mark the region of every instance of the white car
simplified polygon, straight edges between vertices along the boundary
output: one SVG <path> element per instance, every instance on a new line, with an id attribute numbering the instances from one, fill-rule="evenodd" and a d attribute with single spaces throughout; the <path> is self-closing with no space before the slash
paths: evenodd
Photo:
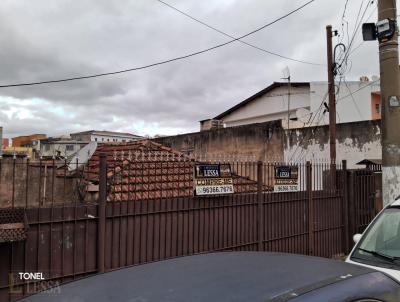
<path id="1" fill-rule="evenodd" d="M 400 282 L 400 199 L 396 199 L 395 201 L 384 208 L 374 219 L 365 230 L 362 234 L 357 234 L 353 236 L 353 238 L 355 245 L 346 260 L 346 262 L 368 267 L 384 272 Z"/>

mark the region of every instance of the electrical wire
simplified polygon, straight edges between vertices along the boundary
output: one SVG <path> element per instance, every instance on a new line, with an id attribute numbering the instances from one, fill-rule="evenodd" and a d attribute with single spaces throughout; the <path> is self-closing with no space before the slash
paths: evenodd
<path id="1" fill-rule="evenodd" d="M 343 58 L 338 66 L 339 73 L 342 75 L 351 70 L 348 70 L 347 62 L 351 53 L 352 47 L 355 40 L 355 38 L 359 30 L 364 18 L 367 11 L 369 7 L 373 4 L 375 0 L 370 0 L 365 7 L 361 16 L 361 13 L 363 7 L 364 1 L 361 3 L 356 20 L 355 25 L 352 36 L 349 42 L 348 41 L 348 46 Z M 341 70 L 341 68 L 345 63 L 345 71 Z"/>
<path id="2" fill-rule="evenodd" d="M 337 102 L 338 102 L 344 99 L 361 90 L 371 86 L 376 83 L 380 81 L 380 79 L 376 79 L 378 80 L 375 80 L 371 82 L 364 86 L 363 86 L 349 94 L 346 95 L 338 99 Z"/>
<path id="3" fill-rule="evenodd" d="M 314 138 L 319 128 L 318 127 L 324 116 L 324 113 L 322 113 L 323 104 L 326 100 L 328 96 L 328 91 L 325 95 L 312 120 L 308 123 L 309 127 L 308 128 L 306 123 L 302 128 L 299 129 L 309 128 L 310 129 L 302 138 L 295 149 L 290 158 L 289 161 L 290 162 L 296 157 L 296 158 L 295 162 L 299 162 L 299 160 L 303 160 L 306 155 L 310 152 L 304 149 L 300 150 L 300 153 L 296 156 L 296 154 L 303 143 L 305 141 L 307 141 Z M 338 102 L 346 98 L 359 91 L 371 86 L 376 83 L 380 81 L 380 79 L 373 81 L 364 86 L 361 87 L 351 93 L 348 94 L 342 97 L 337 99 L 337 103 Z M 317 122 L 315 126 L 312 126 L 315 119 Z M 313 133 L 314 129 L 315 128 L 317 129 L 315 133 Z M 305 156 L 304 152 L 306 152 Z"/>
<path id="4" fill-rule="evenodd" d="M 234 42 L 242 39 L 262 30 L 280 21 L 301 10 L 317 0 L 310 0 L 295 9 L 276 19 L 246 34 L 236 38 L 220 44 L 198 51 L 177 57 L 157 62 L 142 66 L 125 69 L 117 71 L 101 73 L 83 76 L 72 77 L 60 79 L 53 80 L 49 80 L 34 82 L 21 83 L 0 85 L 0 88 L 18 87 L 27 86 L 39 85 L 64 82 L 80 80 L 100 77 L 118 74 L 141 70 L 176 61 L 181 60 L 201 54 L 217 49 L 230 44 Z"/>
<path id="5" fill-rule="evenodd" d="M 344 77 L 344 79 L 343 80 L 348 91 L 349 91 L 351 98 L 352 101 L 354 105 L 355 106 L 360 118 L 360 120 L 363 120 L 362 115 L 358 106 L 354 98 L 353 94 L 350 89 L 347 82 Z"/>
<path id="6" fill-rule="evenodd" d="M 225 36 L 236 40 L 241 43 L 253 48 L 261 51 L 265 53 L 285 59 L 300 63 L 317 66 L 326 66 L 326 64 L 311 62 L 297 59 L 282 55 L 278 53 L 270 51 L 253 44 L 247 42 L 237 38 L 227 33 L 196 18 L 183 11 L 168 3 L 164 1 L 160 0 L 155 0 L 162 4 L 176 11 L 194 21 Z"/>
<path id="7" fill-rule="evenodd" d="M 316 125 L 311 128 L 310 128 L 313 138 L 315 138 L 318 133 L 322 128 L 322 124 L 321 126 L 320 123 L 324 117 L 324 112 L 319 118 L 316 124 Z M 305 149 L 303 148 L 297 160 L 297 162 L 301 162 L 305 160 L 310 151 L 307 149 Z"/>
<path id="8" fill-rule="evenodd" d="M 315 112 L 312 119 L 300 129 L 308 128 L 311 129 L 311 127 L 314 121 L 317 116 L 319 117 L 321 112 L 322 112 L 323 105 L 326 100 L 328 96 L 328 92 L 326 92 L 326 93 L 318 108 Z M 299 150 L 300 146 L 306 139 L 309 140 L 311 133 L 308 133 L 304 136 L 303 136 L 296 148 L 293 152 L 289 160 L 290 163 L 296 155 L 297 151 Z M 307 127 L 307 125 L 310 125 L 310 127 Z"/>
<path id="9" fill-rule="evenodd" d="M 349 55 L 349 57 L 354 53 L 363 45 L 364 45 L 365 41 L 363 39 L 357 46 L 352 49 Z M 365 22 L 368 22 L 372 16 L 375 12 L 376 12 L 377 8 L 376 6 L 373 11 L 372 11 L 368 17 Z M 361 28 L 360 28 L 358 32 L 362 31 L 361 30 Z"/>
<path id="10" fill-rule="evenodd" d="M 340 101 L 350 96 L 362 120 L 362 116 L 358 106 L 354 98 L 353 94 L 374 84 L 380 81 L 379 79 L 371 82 L 367 85 L 361 87 L 353 92 L 349 88 L 344 75 L 348 70 L 348 61 L 350 56 L 355 50 L 362 45 L 359 45 L 351 51 L 356 35 L 359 31 L 364 18 L 369 6 L 375 2 L 372 0 L 365 6 L 363 13 L 361 14 L 364 4 L 362 1 L 356 20 L 354 30 L 353 29 L 351 40 L 348 34 L 348 48 L 343 52 L 339 55 L 341 63 L 337 68 L 338 72 L 341 76 L 339 82 L 339 86 L 337 92 L 335 93 L 338 97 L 342 80 L 343 80 L 349 92 L 350 93 L 340 98 L 336 98 L 336 104 Z M 300 145 L 302 145 L 303 141 L 311 139 L 315 137 L 319 129 L 319 125 L 323 118 L 325 111 L 321 116 L 321 112 L 322 104 L 325 102 L 327 95 L 326 95 L 319 108 L 317 113 L 314 117 L 318 116 L 317 120 L 318 120 L 315 127 L 310 127 L 310 131 L 303 137 L 295 150 L 292 155 L 289 161 L 291 161 L 295 156 Z M 297 162 L 302 161 L 307 155 L 310 151 L 303 148 L 300 152 L 296 159 Z M 344 18 L 347 7 L 349 1 L 347 0 L 345 6 L 342 16 L 342 33 L 343 33 L 341 41 L 343 41 L 344 31 L 344 22 L 348 22 L 344 20 Z M 376 9 L 376 6 L 375 8 L 368 17 L 367 20 L 369 20 Z M 348 31 L 348 25 L 347 27 L 347 33 Z M 310 124 L 312 124 L 312 120 Z"/>

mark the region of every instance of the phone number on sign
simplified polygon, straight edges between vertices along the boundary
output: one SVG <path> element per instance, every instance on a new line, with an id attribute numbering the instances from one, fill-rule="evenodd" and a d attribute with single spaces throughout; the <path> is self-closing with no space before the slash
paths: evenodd
<path id="1" fill-rule="evenodd" d="M 232 185 L 229 185 L 225 186 L 204 186 L 196 187 L 196 195 L 204 195 L 223 194 L 229 194 L 234 193 L 233 187 Z"/>
<path id="2" fill-rule="evenodd" d="M 298 185 L 275 185 L 274 188 L 274 192 L 295 192 L 299 191 L 299 189 Z"/>

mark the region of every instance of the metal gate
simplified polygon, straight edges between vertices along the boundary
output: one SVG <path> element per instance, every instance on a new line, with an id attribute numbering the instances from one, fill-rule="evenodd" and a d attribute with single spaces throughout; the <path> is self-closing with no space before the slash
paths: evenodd
<path id="1" fill-rule="evenodd" d="M 352 240 L 352 235 L 358 233 L 362 233 L 371 221 L 376 216 L 375 197 L 375 176 L 373 171 L 369 170 L 349 170 L 349 184 L 348 188 L 349 214 L 349 228 L 351 233 L 350 240 Z"/>

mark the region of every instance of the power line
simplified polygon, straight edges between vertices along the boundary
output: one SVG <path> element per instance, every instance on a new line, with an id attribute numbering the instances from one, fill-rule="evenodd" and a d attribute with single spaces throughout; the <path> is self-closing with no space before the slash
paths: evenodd
<path id="1" fill-rule="evenodd" d="M 354 98 L 352 91 L 351 91 L 345 78 L 343 78 L 343 80 L 346 86 L 348 91 L 349 91 L 351 98 L 352 101 L 355 106 L 360 118 L 361 121 L 363 119 L 362 116 L 362 115 L 358 106 Z"/>
<path id="2" fill-rule="evenodd" d="M 225 32 L 198 19 L 179 9 L 168 3 L 161 0 L 155 0 L 166 6 L 172 9 L 189 18 L 194 21 L 203 25 L 210 29 L 211 29 L 223 35 L 232 39 L 234 39 L 241 43 L 253 48 L 269 54 L 272 55 L 285 59 L 305 64 L 319 66 L 325 66 L 325 64 L 323 64 L 312 62 L 297 59 L 285 56 L 275 52 L 270 51 L 253 44 L 247 42 L 237 38 Z"/>
<path id="3" fill-rule="evenodd" d="M 366 13 L 368 9 L 374 2 L 374 0 L 370 0 L 366 5 L 360 19 L 360 15 L 363 7 L 364 1 L 361 3 L 356 20 L 355 25 L 352 36 L 348 44 L 347 50 L 344 55 L 343 59 L 339 65 L 338 69 L 339 68 L 345 63 L 347 66 L 347 61 L 350 55 L 350 52 L 357 33 L 362 23 Z"/>
<path id="4" fill-rule="evenodd" d="M 320 123 L 323 119 L 325 115 L 323 113 L 318 120 L 316 125 L 311 128 L 310 127 L 313 138 L 315 137 L 320 129 L 322 129 L 323 128 L 319 126 L 321 126 Z M 302 149 L 300 154 L 298 158 L 297 157 L 297 162 L 301 162 L 302 161 L 306 158 L 309 153 L 309 150 L 307 149 Z"/>
<path id="5" fill-rule="evenodd" d="M 353 48 L 349 55 L 349 56 L 351 55 L 364 44 L 365 41 L 363 40 L 354 48 Z M 372 11 L 368 17 L 365 22 L 368 22 L 374 13 L 376 12 L 377 8 L 376 6 L 373 11 Z M 359 30 L 360 32 L 360 29 Z"/>
<path id="6" fill-rule="evenodd" d="M 364 86 L 363 86 L 356 90 L 342 97 L 337 100 L 338 102 L 344 99 L 361 90 L 371 86 L 376 83 L 380 81 L 380 79 L 376 79 L 378 80 L 375 80 Z"/>
<path id="7" fill-rule="evenodd" d="M 321 115 L 323 103 L 326 101 L 327 97 L 328 94 L 326 93 L 321 103 L 313 116 L 313 118 L 310 122 L 306 124 L 301 128 L 299 129 L 309 128 L 309 132 L 306 133 L 302 138 L 293 152 L 289 160 L 289 162 L 293 160 L 292 159 L 296 157 L 296 161 L 302 160 L 307 155 L 308 151 L 302 150 L 300 150 L 300 153 L 296 156 L 297 153 L 300 147 L 304 141 L 307 141 L 315 137 L 315 133 L 313 133 L 314 128 L 318 129 L 319 125 L 322 120 L 324 116 L 324 114 Z M 361 90 L 371 86 L 376 83 L 380 81 L 380 79 L 368 83 L 368 85 L 363 86 L 356 90 L 336 100 L 338 102 L 348 97 Z M 315 126 L 313 126 L 313 122 L 314 120 L 318 120 Z M 306 152 L 307 153 L 303 156 L 304 152 Z M 309 125 L 308 127 L 306 126 Z"/>
<path id="8" fill-rule="evenodd" d="M 301 129 L 303 129 L 307 127 L 307 125 L 311 125 L 307 128 L 311 129 L 313 123 L 316 117 L 319 116 L 323 107 L 323 105 L 326 100 L 328 96 L 328 92 L 327 92 L 321 102 L 317 110 L 314 112 L 313 117 L 309 122 L 304 125 Z M 303 143 L 307 135 L 307 140 L 309 140 L 311 133 L 307 133 L 305 137 L 304 135 L 293 152 L 289 160 L 289 163 L 294 158 L 301 144 Z M 299 158 L 298 156 L 297 159 Z M 302 154 L 301 152 L 300 154 Z"/>
<path id="9" fill-rule="evenodd" d="M 299 11 L 312 3 L 317 0 L 309 0 L 309 1 L 293 10 L 278 18 L 246 34 L 228 41 L 203 50 L 198 51 L 185 55 L 142 66 L 116 71 L 95 74 L 84 76 L 73 77 L 60 79 L 34 82 L 20 83 L 14 84 L 0 85 L 0 88 L 18 87 L 25 86 L 29 86 L 64 82 L 73 81 L 94 78 L 112 75 L 130 72 L 134 71 L 141 70 L 176 61 L 181 60 L 211 51 L 222 47 L 244 38 L 262 30 L 278 22 Z"/>

